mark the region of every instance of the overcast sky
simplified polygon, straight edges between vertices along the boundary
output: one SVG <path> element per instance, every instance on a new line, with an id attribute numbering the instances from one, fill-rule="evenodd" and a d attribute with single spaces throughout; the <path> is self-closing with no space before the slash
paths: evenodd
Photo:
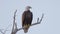
<path id="1" fill-rule="evenodd" d="M 36 22 L 38 17 L 41 18 L 42 14 L 43 13 L 44 13 L 44 17 L 42 22 L 41 23 L 41 24 L 30 27 L 30 28 L 27 34 L 60 34 L 60 0 L 0 0 L 0 29 L 5 29 L 3 31 L 7 28 L 9 31 L 6 32 L 6 34 L 10 34 L 11 32 L 13 20 L 13 15 L 15 10 L 17 9 L 16 21 L 18 25 L 18 29 L 19 28 L 23 27 L 21 25 L 21 18 L 22 14 L 24 11 L 26 6 L 31 6 L 32 7 L 31 11 L 33 12 L 33 19 L 32 23 L 35 23 Z M 24 34 L 24 31 L 22 30 L 20 31 L 18 31 L 17 34 Z M 1 32 L 0 34 L 2 34 Z"/>

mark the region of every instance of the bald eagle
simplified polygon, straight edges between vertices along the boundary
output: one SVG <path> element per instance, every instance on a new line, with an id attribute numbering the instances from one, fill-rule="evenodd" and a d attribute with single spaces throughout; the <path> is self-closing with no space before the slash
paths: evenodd
<path id="1" fill-rule="evenodd" d="M 25 11 L 23 12 L 22 17 L 22 27 L 25 27 L 23 29 L 25 34 L 26 33 L 27 33 L 30 26 L 32 22 L 33 16 L 32 12 L 30 10 L 31 7 L 29 6 L 27 6 Z"/>

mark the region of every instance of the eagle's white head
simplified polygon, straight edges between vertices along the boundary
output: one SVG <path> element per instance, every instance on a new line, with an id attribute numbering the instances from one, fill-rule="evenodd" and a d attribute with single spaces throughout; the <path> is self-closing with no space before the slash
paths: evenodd
<path id="1" fill-rule="evenodd" d="M 27 5 L 25 10 L 27 11 L 31 9 L 33 7 L 29 6 L 28 7 Z"/>

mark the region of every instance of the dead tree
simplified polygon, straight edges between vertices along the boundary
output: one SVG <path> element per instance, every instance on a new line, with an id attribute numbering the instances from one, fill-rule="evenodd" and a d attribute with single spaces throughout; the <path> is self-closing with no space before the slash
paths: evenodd
<path id="1" fill-rule="evenodd" d="M 19 31 L 23 29 L 24 27 L 18 29 L 17 27 L 17 23 L 15 21 L 16 14 L 17 10 L 14 12 L 14 18 L 13 16 L 14 21 L 13 19 L 13 25 L 11 34 L 15 34 Z M 38 18 L 36 23 L 31 24 L 31 26 L 35 25 L 40 24 L 44 16 L 44 14 L 42 14 L 42 16 L 40 20 L 38 19 L 40 18 Z"/>

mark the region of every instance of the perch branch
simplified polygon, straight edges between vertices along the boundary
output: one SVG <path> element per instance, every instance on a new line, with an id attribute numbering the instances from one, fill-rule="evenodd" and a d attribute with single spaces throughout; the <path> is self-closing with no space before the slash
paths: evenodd
<path id="1" fill-rule="evenodd" d="M 13 19 L 14 17 L 13 24 L 12 30 L 11 34 L 16 34 L 18 31 L 23 29 L 24 27 L 18 29 L 17 27 L 17 23 L 15 21 L 16 14 L 17 10 L 14 12 L 14 15 Z M 42 14 L 42 16 L 40 20 L 38 19 L 40 18 L 38 18 L 36 23 L 31 24 L 31 26 L 35 25 L 40 24 L 44 16 L 44 14 Z"/>
<path id="2" fill-rule="evenodd" d="M 36 23 L 31 24 L 31 26 L 33 26 L 41 23 L 42 20 L 44 16 L 44 14 L 42 14 L 42 16 L 39 22 L 39 18 L 38 18 Z M 20 28 L 16 31 L 22 30 L 24 27 Z"/>

